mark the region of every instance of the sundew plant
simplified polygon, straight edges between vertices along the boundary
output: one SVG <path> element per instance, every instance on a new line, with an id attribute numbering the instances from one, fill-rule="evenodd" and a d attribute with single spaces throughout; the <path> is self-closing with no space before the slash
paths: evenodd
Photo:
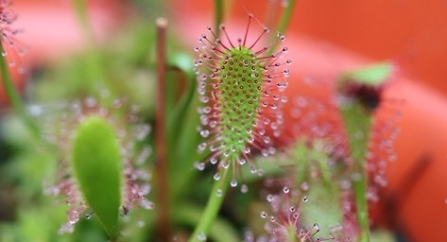
<path id="1" fill-rule="evenodd" d="M 398 133 L 396 127 L 398 107 L 390 105 L 387 87 L 392 84 L 393 68 L 389 63 L 380 63 L 334 74 L 325 84 L 312 84 L 305 88 L 326 92 L 325 98 L 316 98 L 287 90 L 300 81 L 293 72 L 301 67 L 294 60 L 287 32 L 296 1 L 267 1 L 270 7 L 264 15 L 255 14 L 241 5 L 247 16 L 235 24 L 231 17 L 229 1 L 214 0 L 213 21 L 200 23 L 202 32 L 191 45 L 176 27 L 176 19 L 169 16 L 168 4 L 155 1 L 133 1 L 121 4 L 138 15 L 106 41 L 99 41 L 95 33 L 94 20 L 90 17 L 91 5 L 88 1 L 74 0 L 69 9 L 73 12 L 85 46 L 57 62 L 24 66 L 33 51 L 33 40 L 24 38 L 16 20 L 21 17 L 10 1 L 0 1 L 1 59 L 1 84 L 6 97 L 0 112 L 0 241 L 251 241 L 309 242 L 314 241 L 372 241 L 375 235 L 368 214 L 368 206 L 380 200 L 380 188 L 387 185 L 385 173 L 388 162 L 396 159 L 392 144 Z M 18 88 L 16 76 L 26 79 L 25 88 Z"/>

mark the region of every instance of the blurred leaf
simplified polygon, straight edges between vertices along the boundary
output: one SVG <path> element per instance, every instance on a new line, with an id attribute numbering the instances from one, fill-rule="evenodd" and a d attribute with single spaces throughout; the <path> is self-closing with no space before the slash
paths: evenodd
<path id="1" fill-rule="evenodd" d="M 100 117 L 94 116 L 85 119 L 77 130 L 73 141 L 72 152 L 72 164 L 75 176 L 81 192 L 88 204 L 101 221 L 106 231 L 112 239 L 116 239 L 120 234 L 118 225 L 119 209 L 121 202 L 121 181 L 122 179 L 120 149 L 115 130 L 109 123 Z"/>
<path id="2" fill-rule="evenodd" d="M 387 62 L 378 63 L 366 66 L 366 67 L 346 72 L 341 75 L 341 80 L 353 80 L 356 82 L 364 84 L 376 86 L 380 85 L 389 78 L 392 73 L 392 67 L 391 63 Z"/>

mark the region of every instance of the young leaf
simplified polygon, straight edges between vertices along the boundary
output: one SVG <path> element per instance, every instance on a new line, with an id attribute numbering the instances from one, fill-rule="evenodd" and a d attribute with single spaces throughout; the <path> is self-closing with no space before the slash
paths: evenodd
<path id="1" fill-rule="evenodd" d="M 89 206 L 98 217 L 107 233 L 112 239 L 116 239 L 120 234 L 118 225 L 119 209 L 121 202 L 121 193 L 122 169 L 119 145 L 116 132 L 111 124 L 99 116 L 92 116 L 85 119 L 79 126 L 76 131 L 72 146 L 72 166 L 77 183 L 82 194 Z"/>

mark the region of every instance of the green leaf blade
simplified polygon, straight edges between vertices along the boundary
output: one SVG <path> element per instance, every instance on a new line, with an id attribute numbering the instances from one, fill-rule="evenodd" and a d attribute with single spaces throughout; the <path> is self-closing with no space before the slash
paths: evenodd
<path id="1" fill-rule="evenodd" d="M 116 239 L 120 235 L 118 222 L 119 214 L 119 209 L 121 202 L 121 190 L 122 170 L 120 150 L 116 132 L 112 125 L 102 118 L 97 116 L 93 116 L 85 119 L 78 127 L 72 144 L 72 166 L 76 180 L 82 195 L 89 206 L 99 218 L 105 230 L 112 239 Z"/>

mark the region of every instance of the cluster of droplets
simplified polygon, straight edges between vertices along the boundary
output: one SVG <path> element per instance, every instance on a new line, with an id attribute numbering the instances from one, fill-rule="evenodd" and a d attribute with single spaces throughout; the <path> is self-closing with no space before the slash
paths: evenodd
<path id="1" fill-rule="evenodd" d="M 288 144 L 296 140 L 305 139 L 307 143 L 311 144 L 319 140 L 323 140 L 325 144 L 324 151 L 329 157 L 330 166 L 343 166 L 345 174 L 338 174 L 337 182 L 342 190 L 350 190 L 352 179 L 358 179 L 359 174 L 349 174 L 354 161 L 350 155 L 349 145 L 340 113 L 340 105 L 349 105 L 353 102 L 358 102 L 364 106 L 365 115 L 372 115 L 373 121 L 369 136 L 368 151 L 366 155 L 366 167 L 369 183 L 367 195 L 369 201 L 378 201 L 378 190 L 389 183 L 385 175 L 388 162 L 394 162 L 397 158 L 394 148 L 394 142 L 399 132 L 396 124 L 400 117 L 398 107 L 401 101 L 392 99 L 385 89 L 391 80 L 376 88 L 367 88 L 357 84 L 350 88 L 347 92 L 334 95 L 326 95 L 335 91 L 334 83 L 312 81 L 309 85 L 315 90 L 321 90 L 321 94 L 316 92 L 315 97 L 299 96 L 292 98 L 287 105 L 291 105 L 290 112 L 284 114 L 285 124 L 291 127 L 287 133 L 283 133 L 279 142 Z M 366 135 L 359 131 L 358 135 Z"/>
<path id="2" fill-rule="evenodd" d="M 11 68 L 17 66 L 18 59 L 16 53 L 19 56 L 24 56 L 28 48 L 19 41 L 16 37 L 19 34 L 23 32 L 23 31 L 19 29 L 15 29 L 12 25 L 17 19 L 17 15 L 11 10 L 10 6 L 11 4 L 9 0 L 0 0 L 0 27 L 1 41 L 3 48 L 1 55 L 8 59 L 8 64 Z M 25 72 L 25 68 L 23 66 L 19 66 L 18 70 L 20 74 L 21 73 Z M 9 53 L 13 51 L 15 53 Z"/>
<path id="3" fill-rule="evenodd" d="M 304 225 L 300 220 L 300 216 L 303 208 L 308 201 L 309 200 L 307 196 L 303 196 L 301 191 L 298 189 L 291 189 L 285 185 L 279 194 L 269 194 L 266 199 L 270 206 L 271 213 L 263 211 L 260 213 L 260 217 L 266 221 L 264 228 L 267 231 L 268 235 L 261 236 L 256 239 L 254 235 L 249 232 L 245 234 L 245 242 L 268 242 L 291 241 L 311 242 L 318 241 L 326 241 L 330 240 L 336 241 L 336 237 L 332 235 L 328 238 L 317 237 L 320 230 L 319 225 L 315 223 L 309 226 Z M 334 234 L 338 228 L 334 227 Z"/>
<path id="4" fill-rule="evenodd" d="M 268 195 L 267 200 L 271 205 L 274 214 L 281 210 L 285 214 L 288 203 L 293 205 L 300 204 L 298 199 L 302 198 L 302 203 L 310 199 L 317 204 L 311 204 L 310 209 L 322 209 L 339 217 L 337 221 L 333 219 L 332 224 L 324 223 L 322 229 L 326 240 L 341 241 L 350 241 L 357 236 L 359 230 L 356 218 L 356 210 L 350 175 L 345 171 L 350 169 L 345 160 L 340 160 L 339 154 L 336 154 L 339 147 L 333 145 L 328 142 L 330 140 L 314 139 L 302 141 L 287 149 L 281 156 L 277 156 L 277 160 L 283 160 L 282 166 L 286 173 L 279 177 L 271 177 L 264 180 L 264 187 L 270 191 L 277 191 L 280 187 L 283 193 L 279 195 Z M 312 218 L 311 212 L 299 209 L 300 214 L 305 216 L 302 221 L 286 220 L 286 218 L 293 218 L 292 214 L 281 215 L 275 215 L 275 221 L 281 220 L 283 225 L 285 220 L 291 224 L 296 223 L 303 222 L 307 223 L 313 221 L 325 221 L 324 217 Z M 285 226 L 279 227 L 274 223 L 270 223 L 276 230 Z M 302 235 L 305 231 L 300 226 Z M 303 241 L 316 241 L 308 239 Z M 285 241 L 283 240 L 272 240 L 275 241 Z M 286 196 L 290 193 L 290 197 Z M 331 214 L 327 215 L 331 218 Z"/>
<path id="5" fill-rule="evenodd" d="M 150 183 L 151 175 L 143 166 L 152 152 L 151 147 L 147 146 L 140 148 L 137 144 L 145 139 L 152 129 L 149 125 L 140 123 L 139 119 L 137 115 L 138 107 L 134 106 L 131 107 L 128 115 L 123 115 L 125 99 L 117 99 L 112 103 L 110 108 L 106 108 L 100 105 L 96 99 L 92 98 L 87 98 L 80 102 L 76 102 L 69 105 L 61 114 L 52 116 L 49 115 L 45 118 L 50 119 L 45 122 L 46 138 L 49 142 L 54 143 L 59 149 L 62 157 L 58 164 L 59 168 L 51 183 L 56 185 L 46 186 L 45 193 L 49 195 L 62 196 L 65 198 L 65 202 L 69 207 L 67 214 L 68 218 L 68 222 L 62 226 L 59 232 L 60 234 L 73 232 L 74 224 L 78 222 L 83 215 L 88 220 L 93 214 L 90 210 L 88 204 L 84 201 L 75 181 L 72 175 L 72 171 L 69 164 L 68 156 L 70 149 L 70 143 L 76 128 L 85 118 L 91 115 L 95 115 L 104 118 L 114 126 L 117 130 L 117 134 L 121 150 L 121 154 L 123 166 L 123 177 L 121 214 L 126 215 L 132 209 L 138 206 L 148 210 L 154 208 L 154 204 L 145 197 L 151 192 L 151 187 Z"/>
<path id="6" fill-rule="evenodd" d="M 352 82 L 348 82 L 343 91 L 338 93 L 335 101 L 337 106 L 344 105 L 350 105 L 354 102 L 360 103 L 366 115 L 371 115 L 372 119 L 372 126 L 369 134 L 368 151 L 365 158 L 366 162 L 365 170 L 367 171 L 369 184 L 366 196 L 370 201 L 377 202 L 379 198 L 377 193 L 380 187 L 385 187 L 388 183 L 385 173 L 388 163 L 396 161 L 397 156 L 394 150 L 394 142 L 397 137 L 399 130 L 396 124 L 401 117 L 398 107 L 402 101 L 392 99 L 386 91 L 386 87 L 392 82 L 392 78 L 386 82 L 376 87 Z M 366 135 L 362 131 L 358 131 L 358 136 Z M 356 174 L 353 174 L 353 179 L 356 179 Z"/>
<path id="7" fill-rule="evenodd" d="M 273 155 L 277 151 L 273 146 L 272 137 L 279 137 L 283 120 L 281 107 L 288 99 L 281 93 L 287 86 L 286 79 L 290 73 L 286 66 L 291 64 L 290 60 L 281 61 L 281 57 L 288 51 L 287 47 L 282 47 L 276 53 L 272 53 L 277 43 L 285 40 L 285 36 L 279 33 L 273 42 L 261 47 L 263 38 L 269 31 L 265 27 L 259 36 L 253 41 L 249 40 L 250 24 L 254 17 L 249 15 L 244 37 L 237 39 L 237 44 L 232 41 L 224 25 L 219 26 L 225 40 L 221 39 L 209 26 L 209 35 L 202 35 L 199 40 L 200 46 L 194 49 L 198 54 L 198 58 L 195 62 L 200 99 L 203 104 L 199 109 L 201 125 L 198 132 L 206 141 L 198 145 L 198 152 L 210 152 L 205 161 L 196 162 L 196 168 L 200 170 L 205 168 L 206 163 L 218 165 L 218 171 L 214 178 L 218 180 L 225 175 L 227 170 L 232 169 L 233 178 L 231 186 L 238 186 L 235 176 L 243 165 L 248 164 L 252 173 L 261 173 L 249 158 L 257 150 L 263 156 Z M 222 168 L 226 170 L 223 175 L 219 173 Z"/>
<path id="8" fill-rule="evenodd" d="M 292 107 L 287 115 L 290 121 L 291 122 L 287 124 L 291 127 L 286 135 L 285 133 L 280 141 L 287 143 L 294 142 L 298 140 L 306 140 L 307 143 L 311 144 L 319 140 L 324 141 L 326 153 L 330 154 L 330 155 L 333 160 L 340 160 L 347 156 L 346 139 L 343 131 L 341 119 L 338 114 L 338 110 L 334 109 L 330 101 L 319 98 L 306 97 L 302 96 L 298 96 L 293 98 L 291 103 Z"/>

